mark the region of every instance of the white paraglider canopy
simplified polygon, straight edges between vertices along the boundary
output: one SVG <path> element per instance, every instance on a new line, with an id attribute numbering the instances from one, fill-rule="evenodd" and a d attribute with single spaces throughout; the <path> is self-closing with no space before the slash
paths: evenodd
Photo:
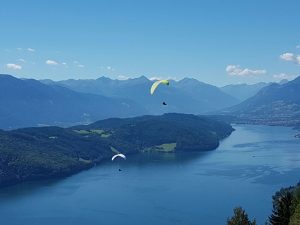
<path id="1" fill-rule="evenodd" d="M 117 159 L 115 158 L 120 157 L 126 160 L 126 156 L 123 154 L 119 153 L 119 154 L 114 155 L 111 160 L 114 161 L 114 159 Z"/>

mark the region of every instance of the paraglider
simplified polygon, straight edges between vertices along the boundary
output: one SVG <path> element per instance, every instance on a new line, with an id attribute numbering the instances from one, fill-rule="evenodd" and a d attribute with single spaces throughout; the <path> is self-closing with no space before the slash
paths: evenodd
<path id="1" fill-rule="evenodd" d="M 159 80 L 155 82 L 154 82 L 152 86 L 151 87 L 150 92 L 152 96 L 153 94 L 159 85 L 162 84 L 169 85 L 169 81 L 167 80 Z"/>
<path id="2" fill-rule="evenodd" d="M 161 103 L 164 105 L 167 105 L 167 103 L 165 102 Z"/>
<path id="3" fill-rule="evenodd" d="M 126 156 L 123 154 L 119 153 L 119 154 L 114 155 L 111 160 L 113 161 L 118 157 L 120 157 L 126 160 Z"/>
<path id="4" fill-rule="evenodd" d="M 118 153 L 119 154 L 115 154 L 112 158 L 111 160 L 113 161 L 117 158 L 119 157 L 125 160 L 126 160 L 126 156 L 124 154 Z M 118 171 L 122 171 L 119 167 Z"/>

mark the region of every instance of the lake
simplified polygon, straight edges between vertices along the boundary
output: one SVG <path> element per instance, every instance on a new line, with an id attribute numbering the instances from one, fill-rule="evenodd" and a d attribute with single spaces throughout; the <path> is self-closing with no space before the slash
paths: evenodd
<path id="1" fill-rule="evenodd" d="M 256 217 L 258 224 L 263 224 L 271 212 L 273 194 L 282 187 L 293 185 L 300 181 L 300 139 L 294 137 L 297 131 L 284 127 L 277 127 L 246 125 L 234 125 L 235 130 L 231 136 L 222 141 L 218 149 L 209 152 L 199 153 L 179 153 L 175 154 L 147 153 L 136 155 L 130 155 L 126 161 L 106 162 L 99 166 L 64 179 L 21 184 L 11 187 L 0 189 L 0 224 L 7 225 L 112 225 L 159 225 L 219 225 L 226 224 L 227 217 L 232 215 L 233 207 L 242 206 L 247 212 L 250 218 Z"/>

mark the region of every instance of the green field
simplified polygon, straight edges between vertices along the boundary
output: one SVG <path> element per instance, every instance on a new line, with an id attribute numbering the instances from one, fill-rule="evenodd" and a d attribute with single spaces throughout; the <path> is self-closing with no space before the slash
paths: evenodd
<path id="1" fill-rule="evenodd" d="M 100 129 L 93 129 L 91 130 L 72 130 L 75 132 L 82 135 L 96 134 L 103 138 L 107 138 L 111 136 L 111 133 L 105 131 Z"/>
<path id="2" fill-rule="evenodd" d="M 144 152 L 149 151 L 164 152 L 174 152 L 176 148 L 176 143 L 165 143 L 165 144 L 153 146 L 154 147 L 149 147 L 142 150 Z"/>

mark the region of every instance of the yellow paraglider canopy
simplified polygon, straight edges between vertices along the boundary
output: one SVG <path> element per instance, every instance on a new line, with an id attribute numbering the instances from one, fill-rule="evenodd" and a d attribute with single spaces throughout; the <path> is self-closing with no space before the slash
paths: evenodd
<path id="1" fill-rule="evenodd" d="M 151 89 L 150 92 L 152 96 L 158 86 L 161 84 L 169 85 L 169 81 L 167 80 L 159 80 L 155 82 L 154 82 L 152 86 L 151 85 Z"/>

